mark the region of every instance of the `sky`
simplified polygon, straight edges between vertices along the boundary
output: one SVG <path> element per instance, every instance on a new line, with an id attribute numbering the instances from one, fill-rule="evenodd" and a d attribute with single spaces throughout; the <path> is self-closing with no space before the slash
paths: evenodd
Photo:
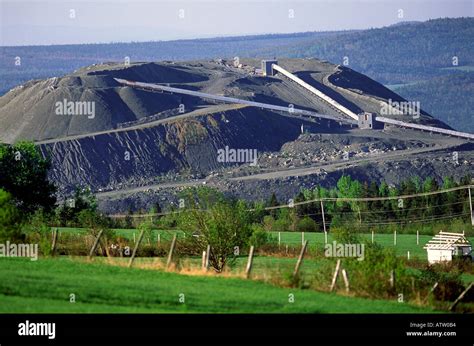
<path id="1" fill-rule="evenodd" d="M 387 26 L 402 21 L 423 21 L 436 18 L 474 16 L 474 0 L 261 0 L 187 0 L 183 1 L 145 0 L 82 0 L 78 1 L 60 0 L 0 0 L 0 46 L 65 44 L 151 41 L 274 33 L 281 33 L 359 29 Z"/>

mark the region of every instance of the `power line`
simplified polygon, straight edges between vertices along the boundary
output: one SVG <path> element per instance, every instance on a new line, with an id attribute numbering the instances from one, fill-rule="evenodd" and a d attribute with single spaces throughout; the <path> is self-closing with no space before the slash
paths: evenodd
<path id="1" fill-rule="evenodd" d="M 260 209 L 253 208 L 246 211 L 264 211 L 275 210 L 285 208 L 292 208 L 303 205 L 319 202 L 357 202 L 380 201 L 386 201 L 404 199 L 408 199 L 441 194 L 472 188 L 474 185 L 466 185 L 437 191 L 405 195 L 382 197 L 350 198 L 339 198 L 341 197 L 333 198 L 329 197 L 327 198 L 320 198 L 289 204 L 267 207 Z M 184 211 L 192 211 L 207 212 L 210 210 L 196 209 L 183 209 L 182 210 L 158 213 L 138 214 L 122 214 L 108 215 L 112 218 L 124 218 L 128 217 L 135 218 L 142 218 L 158 216 L 164 216 L 174 214 L 178 214 Z M 371 212 L 361 211 L 361 213 L 393 213 L 397 211 L 381 211 Z M 449 203 L 437 206 L 438 207 L 458 204 L 462 204 L 465 202 L 457 202 L 455 203 Z M 426 209 L 426 207 L 419 207 L 421 208 L 405 209 L 409 211 L 421 209 Z M 353 212 L 340 212 L 342 213 L 360 213 L 356 211 L 355 211 Z M 316 213 L 313 215 L 321 215 L 321 213 Z"/>

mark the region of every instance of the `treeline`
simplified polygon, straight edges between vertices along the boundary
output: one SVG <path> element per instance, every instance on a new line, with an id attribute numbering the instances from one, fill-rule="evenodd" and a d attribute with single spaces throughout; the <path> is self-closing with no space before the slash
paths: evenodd
<path id="1" fill-rule="evenodd" d="M 325 223 L 326 230 L 345 229 L 349 231 L 366 232 L 373 230 L 380 233 L 397 231 L 410 233 L 418 231 L 429 234 L 441 229 L 446 230 L 451 229 L 470 231 L 470 209 L 467 189 L 459 189 L 454 191 L 436 194 L 430 193 L 454 188 L 471 184 L 471 177 L 467 175 L 458 181 L 446 176 L 440 184 L 436 179 L 429 177 L 423 180 L 417 177 L 404 181 L 398 186 L 390 186 L 383 182 L 379 184 L 375 182 L 362 182 L 345 175 L 338 180 L 335 188 L 329 189 L 319 186 L 311 190 L 305 189 L 289 201 L 279 201 L 274 193 L 269 200 L 251 203 L 240 200 L 235 202 L 245 205 L 245 209 L 251 210 L 249 222 L 262 230 L 276 232 L 293 231 L 304 232 L 323 231 Z M 171 209 L 171 214 L 153 219 L 157 227 L 168 229 L 179 227 L 180 217 L 179 209 Z M 372 198 L 376 200 L 360 201 L 320 201 L 328 198 L 332 199 L 353 198 L 361 199 Z M 127 228 L 133 225 L 134 216 L 130 215 L 122 221 Z M 407 196 L 416 194 L 428 194 L 416 197 L 399 198 L 398 196 Z"/>
<path id="2" fill-rule="evenodd" d="M 334 63 L 342 64 L 344 56 L 349 59 L 349 67 L 359 72 L 363 73 L 384 84 L 401 84 L 422 80 L 448 72 L 439 70 L 442 68 L 453 67 L 453 57 L 457 57 L 457 66 L 474 66 L 474 42 L 469 38 L 474 36 L 474 18 L 446 18 L 431 20 L 420 23 L 407 24 L 355 32 L 341 33 L 331 36 L 315 38 L 312 42 L 308 42 L 297 45 L 279 48 L 279 56 L 284 55 L 292 57 L 316 57 L 328 60 Z"/>
<path id="3" fill-rule="evenodd" d="M 438 223 L 451 223 L 457 218 L 469 219 L 469 202 L 467 189 L 462 189 L 450 192 L 409 198 L 396 198 L 381 200 L 377 199 L 428 193 L 471 184 L 471 176 L 466 176 L 457 182 L 451 178 L 444 178 L 442 183 L 438 183 L 436 179 L 429 177 L 423 180 L 417 177 L 404 181 L 398 186 L 390 186 L 383 182 L 379 184 L 372 182 L 361 182 L 348 176 L 342 176 L 334 189 L 327 189 L 320 187 L 313 190 L 303 190 L 295 199 L 295 203 L 322 198 L 374 198 L 374 200 L 352 202 L 324 202 L 325 221 L 331 228 L 340 227 L 348 227 L 365 231 L 372 230 L 380 231 L 413 227 L 420 229 L 422 225 L 434 225 Z M 321 202 L 298 205 L 294 208 L 299 218 L 308 216 L 319 225 L 323 225 Z"/>

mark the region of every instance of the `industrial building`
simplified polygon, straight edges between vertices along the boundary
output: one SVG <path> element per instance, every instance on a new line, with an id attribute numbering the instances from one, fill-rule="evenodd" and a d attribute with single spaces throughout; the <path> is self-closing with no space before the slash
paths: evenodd
<path id="1" fill-rule="evenodd" d="M 277 65 L 279 61 L 275 60 L 262 60 L 261 63 L 261 67 L 263 76 L 272 76 L 274 75 L 274 71 L 272 66 L 273 64 Z"/>
<path id="2" fill-rule="evenodd" d="M 383 129 L 384 126 L 382 122 L 377 121 L 374 113 L 367 112 L 363 112 L 363 113 L 358 114 L 358 127 L 361 129 Z"/>

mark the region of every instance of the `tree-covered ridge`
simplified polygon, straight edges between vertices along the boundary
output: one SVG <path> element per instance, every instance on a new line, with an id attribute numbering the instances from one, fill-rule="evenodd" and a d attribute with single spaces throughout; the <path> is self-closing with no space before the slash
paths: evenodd
<path id="1" fill-rule="evenodd" d="M 474 65 L 474 18 L 469 18 L 437 19 L 419 23 L 410 23 L 369 30 L 260 35 L 188 40 L 121 43 L 69 45 L 9 47 L 0 47 L 0 71 L 3 76 L 0 92 L 4 93 L 8 89 L 33 78 L 43 78 L 43 71 L 49 71 L 50 76 L 57 76 L 91 64 L 107 61 L 123 61 L 126 55 L 133 61 L 187 60 L 237 56 L 242 57 L 314 57 L 342 64 L 344 56 L 349 58 L 349 67 L 367 75 L 384 84 L 397 84 L 415 81 L 450 71 L 439 72 L 441 68 L 452 67 L 452 56 L 458 56 L 458 66 Z M 21 57 L 21 66 L 15 66 L 15 57 Z"/>
<path id="2" fill-rule="evenodd" d="M 316 57 L 328 60 L 334 63 L 343 64 L 344 57 L 348 57 L 348 66 L 384 84 L 396 84 L 417 81 L 440 74 L 449 74 L 446 70 L 440 71 L 440 69 L 456 66 L 474 66 L 474 41 L 470 38 L 474 37 L 474 18 L 467 18 L 451 19 L 447 18 L 418 23 L 409 24 L 345 33 L 340 33 L 330 36 L 319 37 L 309 42 L 279 48 L 280 54 L 292 57 Z"/>
<path id="3" fill-rule="evenodd" d="M 406 85 L 393 88 L 396 93 L 409 100 L 420 101 L 422 108 L 426 111 L 454 128 L 469 132 L 474 132 L 474 96 L 474 72 L 458 72 L 447 76 L 438 77 L 411 85 Z"/>

